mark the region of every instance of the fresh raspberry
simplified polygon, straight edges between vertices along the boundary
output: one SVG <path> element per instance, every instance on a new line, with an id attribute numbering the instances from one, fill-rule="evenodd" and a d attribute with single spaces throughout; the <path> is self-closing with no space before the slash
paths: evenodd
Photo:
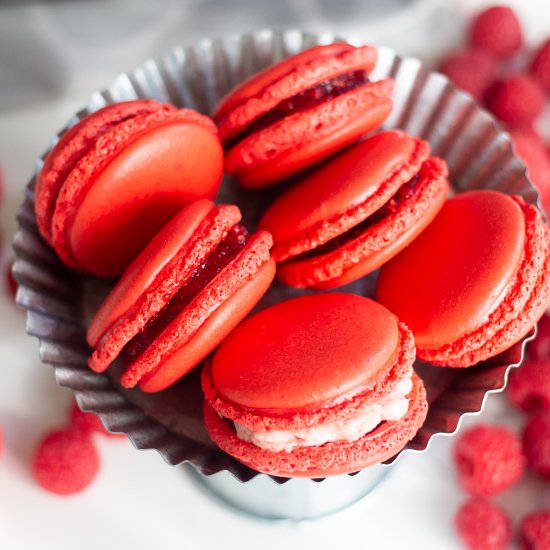
<path id="1" fill-rule="evenodd" d="M 507 57 L 520 49 L 522 45 L 523 39 L 520 22 L 512 9 L 504 6 L 493 6 L 478 14 L 471 24 L 470 33 L 470 41 L 473 47 L 481 49 L 497 57 Z"/>
<path id="2" fill-rule="evenodd" d="M 531 73 L 542 85 L 546 90 L 550 92 L 550 40 L 548 38 L 536 52 L 531 65 Z"/>
<path id="3" fill-rule="evenodd" d="M 487 92 L 486 97 L 487 106 L 492 113 L 503 122 L 513 127 L 531 124 L 544 109 L 545 101 L 545 94 L 540 84 L 530 75 L 518 73 L 496 83 L 491 86 Z"/>
<path id="4" fill-rule="evenodd" d="M 95 477 L 99 469 L 99 458 L 96 450 L 89 436 L 78 430 L 59 430 L 50 433 L 42 440 L 37 449 L 34 458 L 34 473 L 37 480 L 42 487 L 51 492 L 63 495 L 73 494 L 81 491 L 89 485 Z"/>
<path id="5" fill-rule="evenodd" d="M 521 129 L 512 131 L 511 134 L 515 150 L 518 156 L 522 159 L 526 166 L 529 178 L 538 189 L 540 194 L 542 203 L 547 213 L 550 212 L 550 157 L 546 149 L 546 145 L 542 139 L 532 130 Z"/>
<path id="6" fill-rule="evenodd" d="M 492 56 L 480 50 L 465 50 L 452 53 L 443 59 L 440 63 L 438 70 L 449 78 L 454 85 L 472 95 L 476 99 L 481 101 L 486 91 L 495 78 L 496 72 L 496 61 Z"/>
<path id="7" fill-rule="evenodd" d="M 520 367 L 512 370 L 510 374 L 507 394 L 511 402 L 519 408 L 525 411 L 533 412 L 542 409 L 550 409 L 550 361 L 528 360 Z"/>
<path id="8" fill-rule="evenodd" d="M 496 494 L 515 484 L 523 475 L 525 467 L 525 458 L 522 453 L 521 443 L 514 433 L 503 427 L 479 424 L 465 431 L 456 442 L 454 449 L 454 454 L 459 480 L 465 490 L 473 495 L 482 496 L 488 496 Z"/>
<path id="9" fill-rule="evenodd" d="M 533 513 L 523 519 L 520 528 L 520 544 L 522 550 L 548 550 L 550 547 L 550 510 Z"/>
<path id="10" fill-rule="evenodd" d="M 503 510 L 484 498 L 474 496 L 464 503 L 459 509 L 455 517 L 455 526 L 465 546 L 471 550 L 499 550 L 507 548 L 511 540 L 512 533 L 510 520 Z"/>
<path id="11" fill-rule="evenodd" d="M 533 342 L 529 344 L 528 350 L 530 357 L 543 361 L 550 361 L 550 315 L 544 315 L 537 324 L 537 337 Z"/>
<path id="12" fill-rule="evenodd" d="M 70 421 L 71 427 L 81 431 L 87 434 L 90 434 L 95 432 L 100 433 L 109 437 L 114 438 L 124 437 L 123 434 L 110 433 L 105 428 L 97 415 L 82 411 L 78 406 L 76 402 L 73 402 L 70 412 Z"/>
<path id="13" fill-rule="evenodd" d="M 539 411 L 532 415 L 525 428 L 523 435 L 523 441 L 524 451 L 528 464 L 539 474 L 545 478 L 550 479 L 550 410 Z"/>

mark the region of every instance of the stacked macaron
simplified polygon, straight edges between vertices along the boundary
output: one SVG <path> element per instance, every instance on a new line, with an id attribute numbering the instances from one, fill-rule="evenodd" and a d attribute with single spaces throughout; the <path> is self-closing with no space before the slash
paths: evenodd
<path id="1" fill-rule="evenodd" d="M 392 109 L 392 79 L 374 82 L 369 78 L 378 58 L 376 48 L 340 43 L 310 49 L 271 66 L 230 92 L 215 109 L 214 122 L 197 112 L 147 100 L 115 104 L 94 113 L 65 133 L 47 158 L 37 181 L 35 201 L 39 230 L 67 266 L 98 276 L 122 275 L 88 327 L 89 368 L 101 373 L 117 360 L 122 368 L 121 386 L 151 392 L 165 390 L 196 366 L 204 364 L 205 424 L 213 440 L 224 450 L 258 471 L 288 477 L 317 477 L 352 472 L 392 457 L 412 439 L 426 417 L 428 403 L 422 382 L 412 369 L 416 355 L 439 366 L 469 366 L 503 351 L 526 334 L 542 313 L 550 297 L 550 234 L 537 210 L 516 198 L 493 192 L 466 193 L 448 201 L 448 169 L 443 159 L 431 156 L 429 143 L 395 129 L 364 136 L 380 127 Z M 263 213 L 257 232 L 243 227 L 238 206 L 213 203 L 225 167 L 249 192 L 295 177 Z M 276 304 L 243 321 L 268 290 L 275 275 L 288 286 L 315 289 L 337 288 L 381 268 L 376 301 L 346 293 L 316 294 Z"/>

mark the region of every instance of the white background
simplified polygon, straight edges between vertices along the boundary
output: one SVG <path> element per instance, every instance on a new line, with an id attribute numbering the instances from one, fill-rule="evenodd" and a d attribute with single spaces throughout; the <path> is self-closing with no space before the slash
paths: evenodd
<path id="1" fill-rule="evenodd" d="M 44 431 L 64 424 L 71 397 L 70 392 L 57 386 L 50 368 L 39 363 L 36 341 L 26 335 L 24 314 L 15 307 L 3 287 L 0 296 L 0 423 L 5 433 L 5 449 L 0 461 L 0 548 L 9 550 L 122 548 L 145 549 L 227 548 L 300 549 L 394 548 L 461 549 L 452 528 L 452 516 L 464 496 L 457 487 L 450 458 L 451 438 L 437 438 L 427 453 L 404 456 L 381 486 L 367 498 L 347 510 L 321 520 L 297 524 L 260 522 L 232 511 L 199 490 L 182 469 L 168 467 L 154 451 L 137 452 L 127 440 L 97 439 L 103 467 L 94 485 L 77 496 L 60 497 L 44 492 L 33 482 L 30 466 L 33 450 Z M 223 2 L 162 0 L 158 2 L 122 1 L 113 2 L 23 4 L 0 8 L 0 162 L 4 170 L 5 194 L 0 210 L 3 266 L 12 257 L 8 246 L 15 230 L 15 214 L 36 158 L 46 149 L 49 139 L 84 102 L 93 90 L 105 87 L 117 73 L 131 69 L 148 57 L 161 55 L 177 44 L 188 44 L 205 36 L 219 36 L 271 26 L 279 28 L 298 27 L 313 31 L 326 30 L 368 38 L 372 42 L 392 46 L 404 55 L 417 55 L 429 62 L 461 40 L 465 15 L 488 3 L 473 0 L 449 2 L 419 0 L 415 6 L 382 20 L 368 14 L 368 2 L 341 2 L 347 9 L 334 10 L 334 2 L 306 0 L 291 2 L 248 2 Z M 550 489 L 531 475 L 525 483 L 497 499 L 516 519 L 544 505 L 550 506 Z M 544 1 L 516 1 L 531 45 L 550 34 L 550 5 Z M 523 419 L 510 411 L 503 396 L 492 396 L 482 418 L 519 428 Z"/>

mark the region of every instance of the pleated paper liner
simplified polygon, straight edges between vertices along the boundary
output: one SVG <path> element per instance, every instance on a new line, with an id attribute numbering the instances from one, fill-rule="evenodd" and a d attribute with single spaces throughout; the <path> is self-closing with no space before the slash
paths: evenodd
<path id="1" fill-rule="evenodd" d="M 26 189 L 26 199 L 18 215 L 19 227 L 14 243 L 17 257 L 13 272 L 19 284 L 16 302 L 27 310 L 27 332 L 39 339 L 41 362 L 53 365 L 58 384 L 73 389 L 80 407 L 98 414 L 108 430 L 126 433 L 137 449 L 156 449 L 169 464 L 191 463 L 205 476 L 227 469 L 243 482 L 259 474 L 220 451 L 211 441 L 202 423 L 202 397 L 199 378 L 200 368 L 194 370 L 173 387 L 158 394 L 145 394 L 138 390 L 125 390 L 118 385 L 117 365 L 106 374 L 96 374 L 86 367 L 90 352 L 85 339 L 86 325 L 113 282 L 78 275 L 64 267 L 38 234 L 33 207 L 34 177 Z M 378 62 L 372 75 L 374 80 L 390 75 L 396 80 L 395 108 L 385 128 L 397 127 L 429 141 L 434 154 L 445 158 L 449 166 L 455 192 L 477 189 L 493 189 L 522 196 L 527 202 L 537 204 L 538 194 L 526 177 L 525 168 L 513 153 L 509 136 L 465 94 L 455 89 L 444 76 L 427 71 L 417 59 L 401 58 L 388 48 L 380 48 Z M 336 41 L 335 36 L 309 34 L 297 31 L 279 32 L 266 30 L 253 34 L 245 34 L 228 39 L 203 41 L 196 46 L 177 48 L 161 61 L 149 60 L 132 72 L 118 76 L 108 89 L 93 94 L 87 106 L 69 121 L 68 126 L 109 103 L 138 98 L 153 98 L 196 109 L 208 115 L 221 97 L 246 77 L 282 58 L 314 45 Z M 445 369 L 418 362 L 414 365 L 426 385 L 430 406 L 426 422 L 412 441 L 386 464 L 392 464 L 402 453 L 427 450 L 433 437 L 454 433 L 464 415 L 480 414 L 488 394 L 501 391 L 505 386 L 509 369 L 521 362 L 525 343 L 534 337 L 534 331 L 506 353 L 469 369 Z M 265 207 L 279 190 L 255 192 L 241 190 L 231 178 L 225 178 L 218 202 L 236 203 L 242 208 L 246 224 L 254 227 Z M 305 293 L 276 283 L 258 307 Z M 367 277 L 340 290 L 372 295 L 374 277 Z M 36 169 L 37 174 L 42 164 L 39 160 Z"/>

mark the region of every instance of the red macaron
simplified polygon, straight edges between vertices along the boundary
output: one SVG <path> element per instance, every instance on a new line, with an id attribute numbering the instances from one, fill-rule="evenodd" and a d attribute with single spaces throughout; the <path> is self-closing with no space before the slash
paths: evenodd
<path id="1" fill-rule="evenodd" d="M 200 198 L 215 198 L 223 172 L 223 153 L 215 125 L 206 117 L 189 109 L 181 109 L 152 100 L 137 100 L 110 105 L 86 117 L 66 132 L 48 155 L 36 181 L 35 208 L 39 230 L 68 267 L 102 276 L 118 276 L 130 262 L 165 223 L 185 205 Z"/>
<path id="2" fill-rule="evenodd" d="M 257 471 L 284 477 L 320 477 L 353 472 L 389 458 L 403 448 L 423 423 L 427 412 L 427 404 L 423 384 L 411 368 L 415 358 L 414 343 L 410 331 L 382 306 L 371 300 L 353 294 L 333 293 L 306 296 L 283 302 L 263 310 L 242 323 L 229 335 L 203 369 L 202 380 L 205 397 L 205 424 L 214 442 L 231 455 Z"/>
<path id="3" fill-rule="evenodd" d="M 263 230 L 251 235 L 239 223 L 241 216 L 238 207 L 229 205 L 216 206 L 205 198 L 186 207 L 161 230 L 127 269 L 96 314 L 88 329 L 87 340 L 94 349 L 88 365 L 97 372 L 103 372 L 121 353 L 124 358 L 125 369 L 120 383 L 128 389 L 138 384 L 145 392 L 156 392 L 168 387 L 204 359 L 249 312 L 269 287 L 275 272 L 274 262 L 270 258 L 271 236 Z"/>
<path id="4" fill-rule="evenodd" d="M 410 243 L 432 220 L 443 205 L 448 193 L 447 168 L 443 160 L 430 157 L 429 143 L 400 131 L 392 130 L 380 133 L 350 148 L 319 168 L 278 198 L 265 213 L 259 225 L 272 234 L 274 241 L 272 255 L 278 263 L 278 277 L 290 286 L 322 289 L 331 288 L 348 283 L 378 268 Z"/>
<path id="5" fill-rule="evenodd" d="M 390 96 L 393 89 L 393 80 L 387 79 L 370 83 L 368 76 L 377 62 L 377 49 L 371 46 L 356 47 L 343 42 L 310 48 L 269 67 L 247 80 L 227 95 L 216 108 L 214 118 L 218 125 L 222 141 L 227 151 L 226 172 L 237 177 L 244 187 L 259 188 L 273 184 L 312 165 L 356 140 L 363 134 L 380 126 L 389 114 L 393 105 Z"/>
<path id="6" fill-rule="evenodd" d="M 550 299 L 550 233 L 538 210 L 518 197 L 486 190 L 462 193 L 448 201 L 429 227 L 410 245 L 381 269 L 377 285 L 377 299 L 406 323 L 413 332 L 419 357 L 434 364 L 455 367 L 467 367 L 500 353 L 521 339 L 542 315 Z"/>

